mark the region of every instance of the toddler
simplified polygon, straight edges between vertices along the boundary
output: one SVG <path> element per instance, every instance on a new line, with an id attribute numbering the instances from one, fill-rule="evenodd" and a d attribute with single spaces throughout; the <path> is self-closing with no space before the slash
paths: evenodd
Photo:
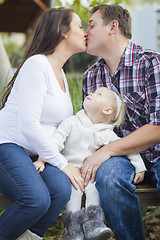
<path id="1" fill-rule="evenodd" d="M 113 132 L 114 126 L 118 127 L 122 122 L 124 118 L 125 110 L 124 104 L 120 96 L 107 88 L 103 87 L 99 88 L 93 93 L 86 97 L 83 104 L 84 110 L 79 111 L 76 115 L 68 118 L 61 123 L 54 135 L 55 144 L 68 161 L 68 163 L 73 165 L 79 169 L 82 167 L 84 160 L 98 149 L 112 141 L 118 139 L 117 135 Z M 86 197 L 85 208 L 81 208 L 81 203 L 83 192 L 79 186 L 76 186 L 76 178 L 73 182 L 73 178 L 68 175 L 73 185 L 72 190 L 71 199 L 67 204 L 63 213 L 63 218 L 66 235 L 67 240 L 84 240 L 82 239 L 91 240 L 91 239 L 98 240 L 108 239 L 111 237 L 112 233 L 111 229 L 104 224 L 104 215 L 99 203 L 99 196 L 94 183 L 89 182 L 89 183 L 84 190 Z M 126 155 L 135 168 L 135 173 L 134 182 L 138 183 L 142 181 L 144 177 L 144 173 L 146 169 L 142 159 L 139 154 Z M 44 162 L 39 158 L 37 162 L 34 163 L 37 169 L 44 168 Z M 92 168 L 87 170 L 92 174 Z"/>

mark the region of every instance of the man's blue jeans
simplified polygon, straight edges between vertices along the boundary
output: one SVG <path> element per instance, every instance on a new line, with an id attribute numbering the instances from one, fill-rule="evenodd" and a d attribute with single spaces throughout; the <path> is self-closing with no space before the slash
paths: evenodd
<path id="1" fill-rule="evenodd" d="M 71 184 L 68 177 L 61 171 L 57 168 L 47 164 L 43 172 L 39 174 L 33 164 L 32 160 L 23 148 L 15 144 L 9 143 L 0 144 L 0 192 L 9 198 L 11 198 L 14 202 L 0 217 L 0 240 L 14 240 L 20 236 L 24 232 L 28 229 L 42 237 L 44 233 L 54 222 L 70 198 L 71 190 Z"/>
<path id="2" fill-rule="evenodd" d="M 134 175 L 134 168 L 126 157 L 112 157 L 99 167 L 96 177 L 96 186 L 100 196 L 100 203 L 109 222 L 114 232 L 116 240 L 145 240 L 144 228 L 140 209 L 138 197 L 134 192 L 136 188 L 136 186 L 132 184 L 133 179 Z M 160 165 L 159 167 L 159 176 L 160 174 Z"/>

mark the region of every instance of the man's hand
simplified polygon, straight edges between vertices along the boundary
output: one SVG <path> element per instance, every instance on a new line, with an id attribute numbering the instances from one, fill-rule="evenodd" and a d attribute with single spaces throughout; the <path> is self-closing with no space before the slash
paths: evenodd
<path id="1" fill-rule="evenodd" d="M 45 166 L 45 163 L 39 156 L 38 160 L 33 163 L 39 173 L 40 173 L 44 170 Z"/>
<path id="2" fill-rule="evenodd" d="M 90 179 L 91 183 L 93 183 L 95 180 L 97 171 L 100 166 L 107 160 L 112 156 L 107 155 L 106 152 L 103 147 L 97 151 L 93 154 L 85 159 L 84 163 L 81 169 L 81 173 L 84 180 L 85 188 L 88 184 Z"/>
<path id="3" fill-rule="evenodd" d="M 82 192 L 84 191 L 84 179 L 82 178 L 80 170 L 72 165 L 68 163 L 66 167 L 63 169 L 62 170 L 69 178 L 72 184 L 77 191 L 78 189 L 78 185 Z"/>
<path id="4" fill-rule="evenodd" d="M 144 177 L 145 171 L 140 172 L 136 173 L 133 181 L 134 184 L 137 184 L 143 181 L 144 179 Z"/>

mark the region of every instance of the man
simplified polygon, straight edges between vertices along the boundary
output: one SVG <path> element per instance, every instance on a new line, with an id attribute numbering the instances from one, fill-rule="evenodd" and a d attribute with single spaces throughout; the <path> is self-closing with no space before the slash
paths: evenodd
<path id="1" fill-rule="evenodd" d="M 136 187 L 132 183 L 134 175 L 134 168 L 125 155 L 133 153 L 140 152 L 143 159 L 147 167 L 148 171 L 154 172 L 157 179 L 157 188 L 160 193 L 160 110 L 160 55 L 154 51 L 146 50 L 130 41 L 132 36 L 131 31 L 131 20 L 129 12 L 118 5 L 102 5 L 93 8 L 92 15 L 87 30 L 87 53 L 101 57 L 101 59 L 87 70 L 84 76 L 83 83 L 83 98 L 101 86 L 105 86 L 122 95 L 123 99 L 126 104 L 126 117 L 123 126 L 116 130 L 116 133 L 123 138 L 108 144 L 86 159 L 82 169 L 82 175 L 87 186 L 89 180 L 94 181 L 96 176 L 96 186 L 99 192 L 101 204 L 106 216 L 109 221 L 117 240 L 144 240 L 145 236 L 138 198 L 134 192 Z M 87 170 L 92 168 L 92 172 Z"/>

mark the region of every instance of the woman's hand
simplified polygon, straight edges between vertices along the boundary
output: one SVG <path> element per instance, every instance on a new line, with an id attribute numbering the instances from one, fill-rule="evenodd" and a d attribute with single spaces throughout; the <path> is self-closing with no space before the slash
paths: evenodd
<path id="1" fill-rule="evenodd" d="M 62 170 L 69 178 L 72 184 L 77 191 L 78 189 L 78 185 L 80 189 L 83 193 L 84 187 L 84 179 L 82 177 L 79 169 L 68 163 L 66 167 L 63 169 Z"/>
<path id="2" fill-rule="evenodd" d="M 45 162 L 39 157 L 37 161 L 33 162 L 34 165 L 39 173 L 40 173 L 44 170 L 45 166 Z"/>
<path id="3" fill-rule="evenodd" d="M 88 184 L 90 179 L 91 183 L 93 183 L 94 182 L 96 177 L 96 173 L 99 167 L 107 160 L 112 156 L 106 154 L 106 151 L 104 151 L 104 148 L 101 148 L 93 154 L 85 159 L 84 163 L 81 169 L 81 173 L 84 180 L 85 188 Z"/>

